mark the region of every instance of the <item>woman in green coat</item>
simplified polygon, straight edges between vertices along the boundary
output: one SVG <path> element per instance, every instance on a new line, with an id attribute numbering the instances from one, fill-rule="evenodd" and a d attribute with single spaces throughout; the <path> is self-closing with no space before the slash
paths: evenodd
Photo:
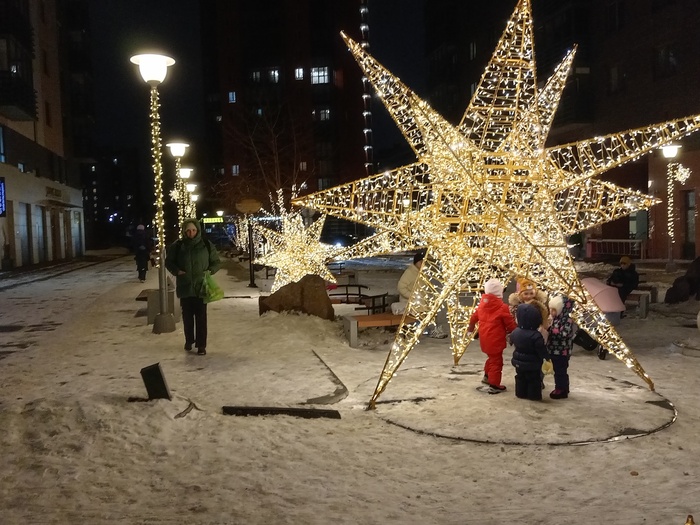
<path id="1" fill-rule="evenodd" d="M 195 219 L 186 219 L 182 225 L 182 238 L 178 240 L 169 247 L 166 254 L 165 266 L 170 273 L 176 276 L 176 294 L 181 302 L 183 326 L 185 337 L 185 350 L 191 351 L 193 343 L 196 347 L 198 355 L 206 355 L 207 329 L 207 305 L 204 301 L 204 277 L 207 270 L 214 274 L 220 269 L 220 260 L 216 248 L 207 240 L 202 238 L 200 223 Z"/>

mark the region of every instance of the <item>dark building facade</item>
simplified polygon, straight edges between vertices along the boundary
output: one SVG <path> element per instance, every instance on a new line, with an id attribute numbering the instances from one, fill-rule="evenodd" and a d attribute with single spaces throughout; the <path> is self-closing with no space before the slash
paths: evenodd
<path id="1" fill-rule="evenodd" d="M 207 99 L 208 153 L 219 207 L 234 211 L 236 201 L 250 197 L 269 203 L 269 195 L 282 188 L 287 196 L 293 186 L 302 194 L 360 178 L 371 172 L 371 110 L 361 71 L 352 58 L 340 36 L 340 30 L 359 41 L 367 37 L 366 2 L 351 0 L 329 2 L 321 0 L 220 0 L 202 4 L 204 65 Z"/>

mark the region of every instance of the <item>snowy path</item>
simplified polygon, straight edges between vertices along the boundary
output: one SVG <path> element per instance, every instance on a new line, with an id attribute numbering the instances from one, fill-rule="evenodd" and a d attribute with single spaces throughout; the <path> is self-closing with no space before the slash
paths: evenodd
<path id="1" fill-rule="evenodd" d="M 627 319 L 619 329 L 662 393 L 678 407 L 679 419 L 667 429 L 643 438 L 582 446 L 481 444 L 434 437 L 406 430 L 387 421 L 494 435 L 513 432 L 516 414 L 530 431 L 555 441 L 568 426 L 584 434 L 623 420 L 638 424 L 635 405 L 594 382 L 607 375 L 637 384 L 636 376 L 615 360 L 602 361 L 582 350 L 573 357 L 571 400 L 534 405 L 515 399 L 510 391 L 493 397 L 477 393 L 478 374 L 452 374 L 447 340 L 426 340 L 413 352 L 381 400 L 425 396 L 431 402 L 386 404 L 373 413 L 364 410 L 385 359 L 391 334 L 377 330 L 363 335 L 361 348 L 348 348 L 340 324 L 297 315 L 257 315 L 257 299 L 227 299 L 210 305 L 210 354 L 200 357 L 183 352 L 180 326 L 175 333 L 154 335 L 138 312 L 143 305 L 133 300 L 143 287 L 155 287 L 156 273 L 150 271 L 146 285 L 136 281 L 132 260 L 125 258 L 3 291 L 0 306 L 1 325 L 23 326 L 15 332 L 0 332 L 0 344 L 29 343 L 0 361 L 0 524 L 139 523 L 188 524 L 345 524 L 372 523 L 473 525 L 591 523 L 682 525 L 688 513 L 700 514 L 700 408 L 697 385 L 700 360 L 682 355 L 671 341 L 697 332 L 684 327 L 686 312 L 652 312 L 647 320 Z M 342 420 L 311 420 L 289 417 L 231 417 L 220 414 L 223 404 L 300 406 L 308 399 L 333 392 L 336 386 L 323 363 L 327 364 L 349 390 L 348 397 L 330 407 L 341 411 Z M 159 361 L 174 397 L 172 402 L 128 403 L 127 397 L 146 395 L 139 369 Z M 216 274 L 229 296 L 251 296 L 244 271 Z M 484 357 L 470 347 L 458 371 L 478 370 Z M 377 288 L 390 288 L 397 273 L 362 274 Z M 187 407 L 191 399 L 201 408 L 181 418 L 174 417 Z M 30 324 L 49 326 L 50 330 L 30 331 Z M 512 372 L 506 364 L 505 382 L 512 384 Z"/>

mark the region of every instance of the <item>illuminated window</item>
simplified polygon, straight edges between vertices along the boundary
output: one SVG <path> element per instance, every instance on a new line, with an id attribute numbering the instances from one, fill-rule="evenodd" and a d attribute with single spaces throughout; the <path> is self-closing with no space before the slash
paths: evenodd
<path id="1" fill-rule="evenodd" d="M 330 120 L 330 109 L 324 108 L 326 109 L 321 109 L 319 112 L 319 120 L 324 121 Z"/>
<path id="2" fill-rule="evenodd" d="M 329 71 L 328 67 L 315 67 L 311 69 L 311 84 L 325 84 L 329 83 Z"/>
<path id="3" fill-rule="evenodd" d="M 263 109 L 259 107 L 260 108 L 256 108 L 255 113 L 258 116 L 262 116 L 263 114 Z"/>
<path id="4" fill-rule="evenodd" d="M 274 68 L 276 69 L 270 69 L 268 73 L 270 82 L 274 83 L 278 83 L 279 81 L 279 69 Z"/>
<path id="5" fill-rule="evenodd" d="M 237 100 L 237 96 L 235 91 L 229 91 L 228 94 L 228 102 L 232 104 L 232 103 L 236 103 Z"/>
<path id="6" fill-rule="evenodd" d="M 300 67 L 299 67 L 295 69 L 295 80 L 303 80 L 304 78 L 304 69 Z"/>
<path id="7" fill-rule="evenodd" d="M 231 169 L 232 175 L 233 176 L 238 176 L 240 173 L 240 167 L 238 164 L 234 164 Z"/>
<path id="8" fill-rule="evenodd" d="M 260 82 L 261 77 L 260 72 L 261 71 L 253 71 L 251 77 L 253 82 Z"/>
<path id="9" fill-rule="evenodd" d="M 322 178 L 318 179 L 318 189 L 321 190 L 331 187 L 332 187 L 332 179 L 328 178 Z"/>
<path id="10" fill-rule="evenodd" d="M 475 41 L 471 41 L 469 44 L 469 60 L 474 60 L 476 59 L 477 51 L 477 45 Z"/>
<path id="11" fill-rule="evenodd" d="M 301 161 L 299 164 L 299 170 L 302 171 L 306 171 L 307 169 L 307 162 L 305 161 Z"/>

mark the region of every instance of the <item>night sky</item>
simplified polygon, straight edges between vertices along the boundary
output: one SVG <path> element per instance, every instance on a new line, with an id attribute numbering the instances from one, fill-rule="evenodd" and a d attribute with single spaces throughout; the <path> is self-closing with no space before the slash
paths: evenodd
<path id="1" fill-rule="evenodd" d="M 93 0 L 90 5 L 91 10 L 97 121 L 96 140 L 98 145 L 108 150 L 135 147 L 150 147 L 149 108 L 149 87 L 142 81 L 137 69 L 129 60 L 132 55 L 151 50 L 158 50 L 175 58 L 176 64 L 170 68 L 165 82 L 160 86 L 162 139 L 164 143 L 176 138 L 192 142 L 203 135 L 203 90 L 201 81 L 200 38 L 198 0 Z M 387 67 L 420 95 L 424 95 L 425 77 L 422 18 L 424 0 L 376 0 L 370 3 L 371 52 Z M 375 147 L 379 149 L 405 141 L 381 108 L 375 108 Z"/>
<path id="2" fill-rule="evenodd" d="M 158 50 L 175 58 L 176 64 L 169 69 L 167 78 L 159 88 L 161 103 L 161 130 L 164 143 L 174 138 L 200 137 L 203 132 L 203 117 L 198 0 L 95 0 L 91 6 L 97 125 L 96 138 L 98 145 L 108 148 L 117 148 L 150 145 L 149 108 L 149 88 L 141 78 L 137 67 L 128 61 L 133 54 Z"/>

